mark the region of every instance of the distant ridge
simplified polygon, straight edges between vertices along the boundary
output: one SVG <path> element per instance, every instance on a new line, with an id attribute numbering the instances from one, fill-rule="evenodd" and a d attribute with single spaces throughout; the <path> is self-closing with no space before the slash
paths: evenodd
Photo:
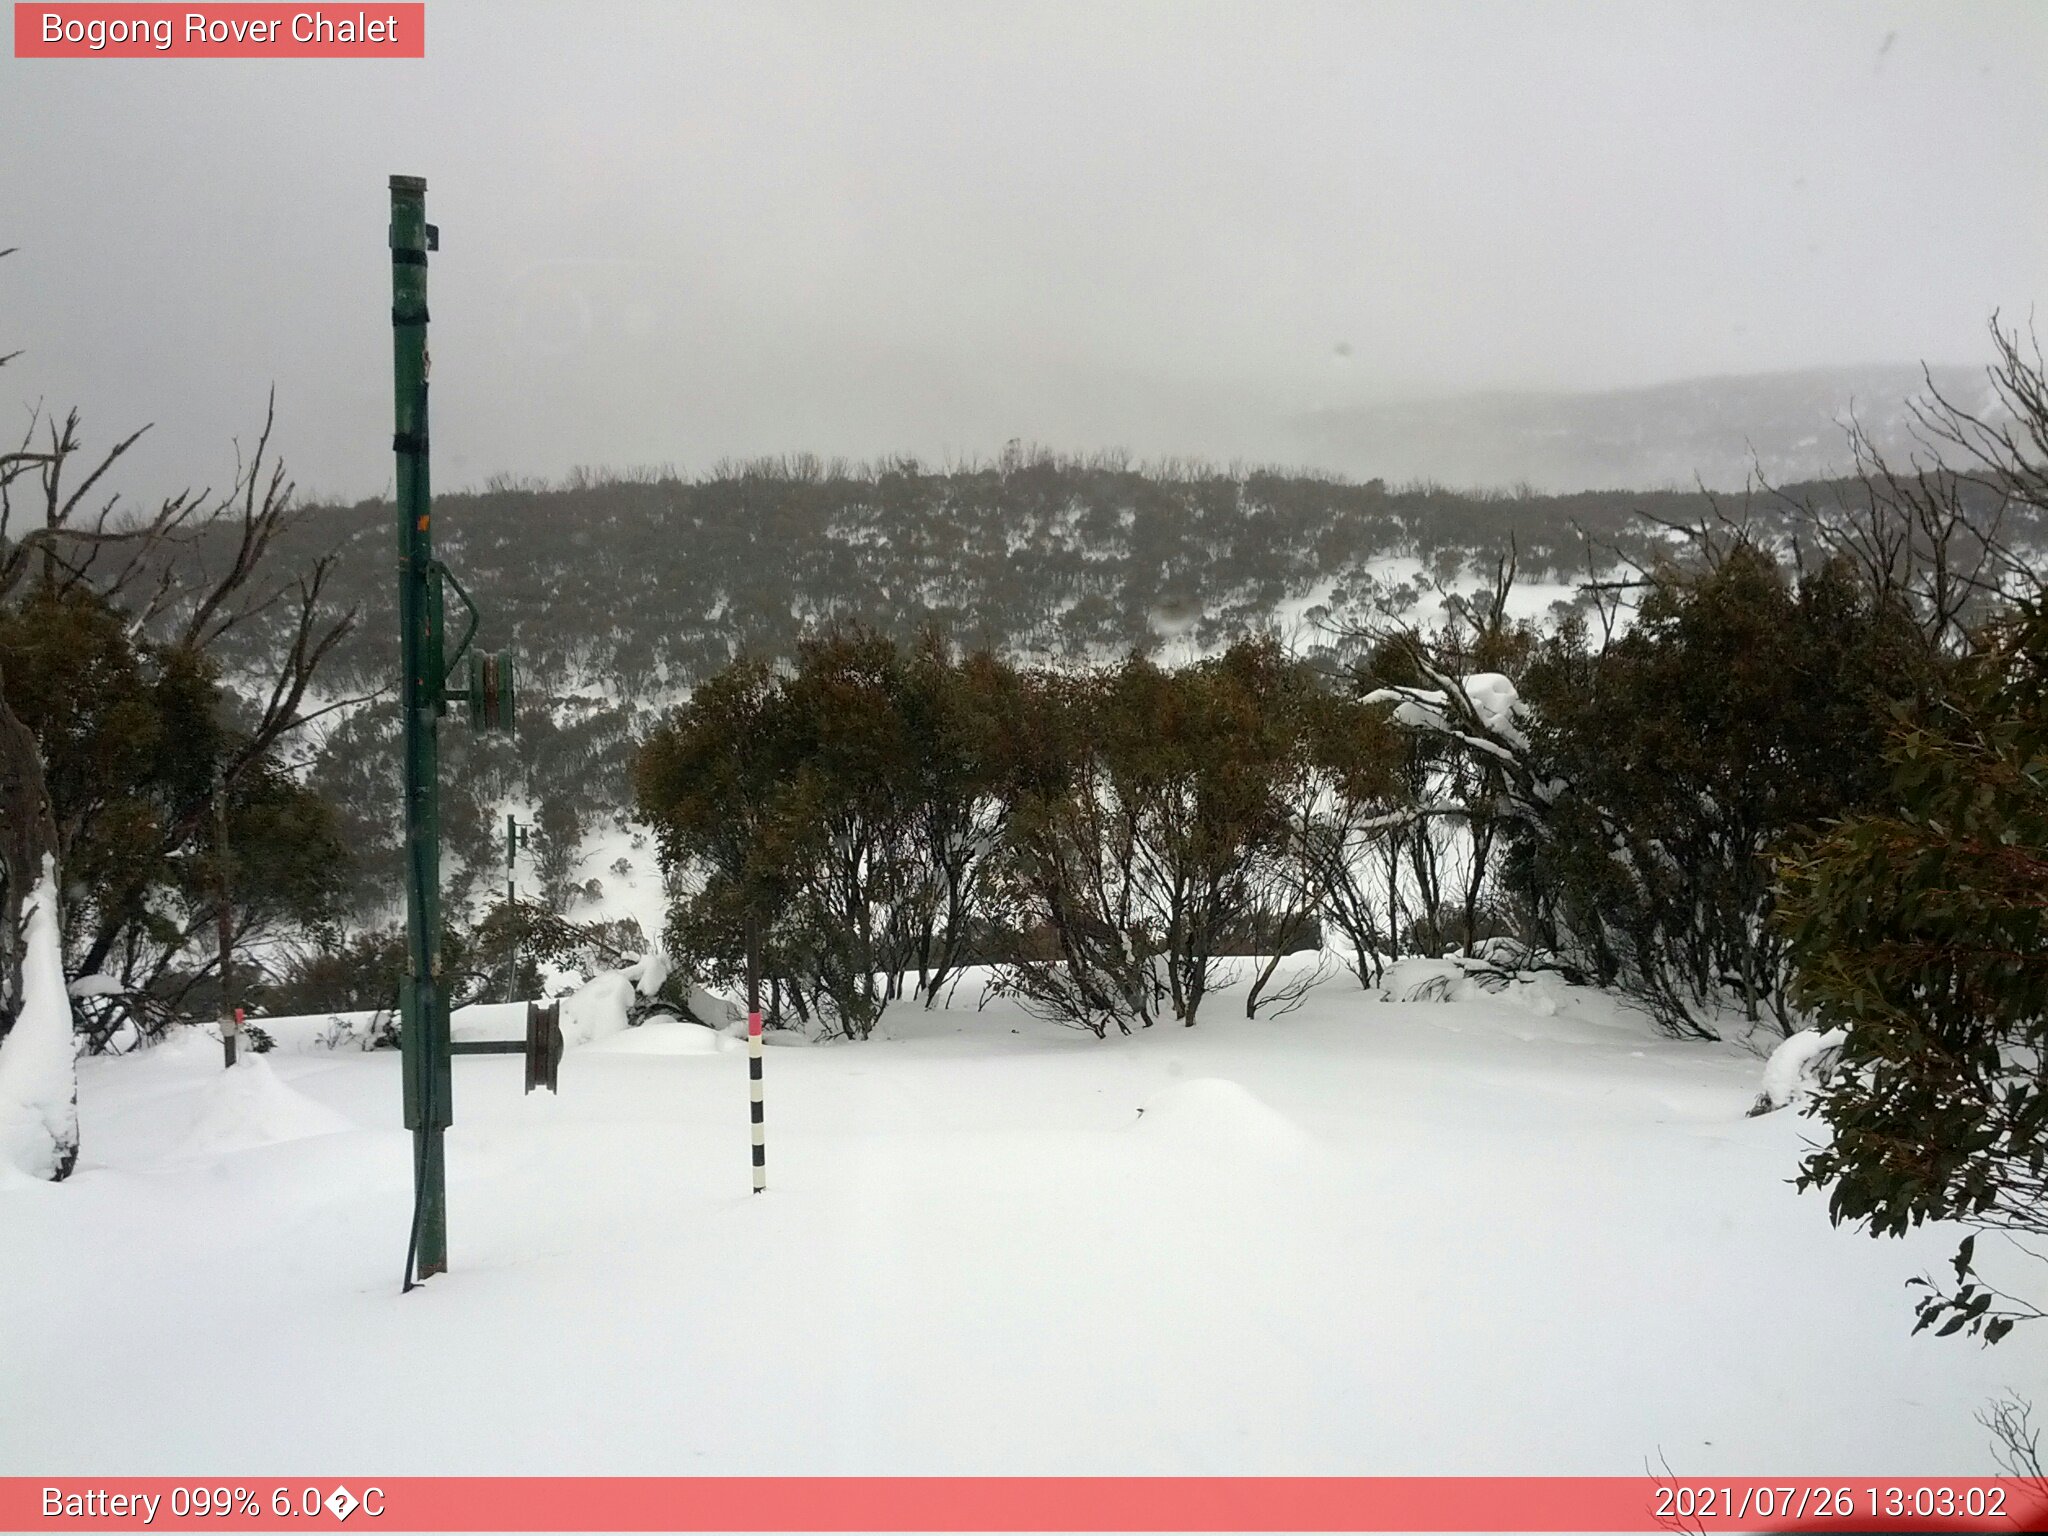
<path id="1" fill-rule="evenodd" d="M 1886 455 L 1904 463 L 1912 449 L 1910 401 L 1926 394 L 1926 377 L 1917 365 L 1883 365 L 1688 379 L 1650 386 L 1583 393 L 1498 392 L 1320 410 L 1296 418 L 1303 459 L 1348 474 L 1486 487 L 1528 486 L 1542 492 L 1676 488 L 1739 491 L 1759 466 L 1773 483 L 1830 478 L 1852 470 L 1846 427 L 1852 413 Z M 1948 367 L 1931 370 L 1937 388 L 1972 411 L 1991 404 L 1986 377 L 1978 368 Z"/>

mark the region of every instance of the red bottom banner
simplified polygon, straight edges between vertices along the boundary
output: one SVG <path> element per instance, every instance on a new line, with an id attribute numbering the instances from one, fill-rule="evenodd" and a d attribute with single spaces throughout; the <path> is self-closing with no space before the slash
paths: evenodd
<path id="1" fill-rule="evenodd" d="M 147 1478 L 0 1478 L 0 1530 L 343 1530 L 383 1531 L 1229 1532 L 1854 1532 L 2037 1531 L 2048 1527 L 2048 1488 L 2022 1479 L 1957 1478 L 1697 1479 L 1637 1477 L 910 1477 L 341 1477 L 214 1480 Z"/>

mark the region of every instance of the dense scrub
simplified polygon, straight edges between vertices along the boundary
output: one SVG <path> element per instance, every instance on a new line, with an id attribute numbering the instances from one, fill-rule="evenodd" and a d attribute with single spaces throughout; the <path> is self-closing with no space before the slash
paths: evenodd
<path id="1" fill-rule="evenodd" d="M 1348 667 L 1291 654 L 1269 635 L 1172 670 L 1139 655 L 1090 667 L 1027 667 L 929 638 L 909 648 L 863 628 L 814 636 L 785 667 L 745 661 L 709 680 L 650 735 L 635 772 L 638 813 L 657 831 L 674 895 L 670 944 L 714 982 L 741 980 L 751 959 L 780 1013 L 862 1036 L 899 996 L 931 998 L 965 956 L 999 964 L 1002 986 L 1045 1014 L 1100 1034 L 1195 1018 L 1223 972 L 1328 934 L 1369 985 L 1390 959 L 1417 952 L 1549 967 L 1633 994 L 1675 1034 L 1798 1028 L 1786 936 L 1774 919 L 1774 859 L 1883 797 L 1893 712 L 1939 697 L 1954 661 L 1911 611 L 1834 557 L 1802 570 L 1746 533 L 1645 573 L 1634 623 L 1594 638 L 1582 620 L 1544 628 L 1509 617 L 1514 572 L 1504 561 L 1492 591 L 1454 603 L 1443 624 L 1366 634 Z M 1285 1005 L 1254 985 L 1250 1008 Z"/>
<path id="2" fill-rule="evenodd" d="M 1560 496 L 1464 492 L 1288 472 L 1016 455 L 994 465 L 934 468 L 906 460 L 859 467 L 800 458 L 722 467 L 701 478 L 581 476 L 561 487 L 506 484 L 437 498 L 444 545 L 489 603 L 482 645 L 514 649 L 521 667 L 523 726 L 512 740 L 450 740 L 447 813 L 454 863 L 466 893 L 493 867 L 488 823 L 508 799 L 582 827 L 627 808 L 630 753 L 667 707 L 740 656 L 785 663 L 805 636 L 852 622 L 905 646 L 936 630 L 955 645 L 1029 664 L 1089 667 L 1135 654 L 1217 654 L 1233 641 L 1275 630 L 1293 651 L 1331 668 L 1349 663 L 1387 610 L 1438 611 L 1432 581 L 1468 578 L 1514 544 L 1522 583 L 1568 584 L 1627 560 L 1649 565 L 1670 548 L 1671 530 L 1712 516 L 1706 495 L 1596 491 Z M 279 545 L 292 558 L 335 552 L 331 592 L 364 616 L 326 663 L 327 687 L 345 697 L 379 688 L 393 670 L 388 504 L 309 508 Z M 396 729 L 386 710 L 336 720 L 316 750 L 315 783 L 343 818 L 358 854 L 357 919 L 383 922 L 377 895 L 396 878 Z M 1804 526 L 1807 507 L 1856 502 L 1866 488 L 1852 482 L 1791 487 L 1752 499 L 1747 514 L 1774 538 Z M 266 644 L 260 625 L 228 640 L 230 660 Z"/>

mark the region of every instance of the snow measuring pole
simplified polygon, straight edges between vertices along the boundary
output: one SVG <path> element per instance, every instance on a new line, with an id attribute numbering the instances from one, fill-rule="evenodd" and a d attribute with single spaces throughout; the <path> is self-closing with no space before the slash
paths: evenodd
<path id="1" fill-rule="evenodd" d="M 750 916 L 747 928 L 747 967 L 748 1031 L 752 1175 L 753 1193 L 766 1191 L 763 1061 L 763 1019 L 760 994 L 758 921 Z"/>
<path id="2" fill-rule="evenodd" d="M 451 1043 L 448 988 L 440 956 L 438 772 L 438 725 L 450 702 L 466 702 L 471 726 L 482 731 L 508 731 L 513 720 L 513 674 L 510 657 L 470 651 L 480 615 L 465 591 L 433 554 L 429 470 L 427 260 L 438 247 L 438 229 L 425 222 L 425 181 L 418 177 L 392 176 L 389 183 L 394 350 L 394 436 L 404 777 L 405 851 L 408 963 L 400 994 L 404 1119 L 414 1138 L 414 1208 L 405 1287 L 447 1269 L 444 1131 L 452 1121 L 451 1056 L 469 1052 L 525 1053 L 528 1085 L 553 1088 L 562 1045 L 557 1013 L 531 1009 L 525 1041 Z M 444 589 L 451 589 L 467 613 L 466 628 L 451 654 L 445 646 Z M 452 691 L 447 684 L 467 656 L 467 687 Z"/>

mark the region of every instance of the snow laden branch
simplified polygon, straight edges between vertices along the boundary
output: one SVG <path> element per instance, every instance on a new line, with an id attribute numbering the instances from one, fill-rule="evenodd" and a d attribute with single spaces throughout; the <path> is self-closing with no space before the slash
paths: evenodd
<path id="1" fill-rule="evenodd" d="M 1382 687 L 1365 695 L 1364 704 L 1393 704 L 1392 718 L 1401 725 L 1445 738 L 1469 750 L 1489 754 L 1510 765 L 1521 763 L 1531 747 L 1520 720 L 1524 710 L 1513 682 L 1501 673 L 1479 673 L 1455 679 L 1438 670 L 1418 645 L 1411 658 L 1431 685 Z"/>
<path id="2" fill-rule="evenodd" d="M 1515 684 L 1506 674 L 1491 671 L 1456 675 L 1439 664 L 1423 637 L 1405 630 L 1388 637 L 1387 644 L 1420 683 L 1383 686 L 1364 694 L 1363 704 L 1391 706 L 1390 718 L 1397 727 L 1460 752 L 1477 755 L 1493 772 L 1486 775 L 1482 789 L 1489 803 L 1475 807 L 1468 798 L 1438 796 L 1430 804 L 1408 808 L 1411 815 L 1468 815 L 1476 809 L 1512 817 L 1540 829 L 1550 807 L 1566 786 L 1539 771 L 1527 727 L 1532 717 Z"/>
<path id="3" fill-rule="evenodd" d="M 1719 1003 L 1712 981 L 1701 979 L 1707 967 L 1684 956 L 1689 946 L 1658 919 L 1685 873 L 1661 839 L 1644 835 L 1559 769 L 1558 755 L 1536 740 L 1538 719 L 1513 679 L 1499 671 L 1460 672 L 1440 658 L 1443 641 L 1402 630 L 1380 638 L 1384 671 L 1413 679 L 1372 689 L 1363 702 L 1388 708 L 1391 723 L 1425 748 L 1433 792 L 1417 801 L 1417 815 L 1462 824 L 1476 845 L 1463 922 L 1468 944 L 1478 940 L 1483 896 L 1489 896 L 1495 922 L 1524 963 L 1557 968 L 1575 979 L 1623 987 L 1677 1036 L 1710 1036 Z"/>

